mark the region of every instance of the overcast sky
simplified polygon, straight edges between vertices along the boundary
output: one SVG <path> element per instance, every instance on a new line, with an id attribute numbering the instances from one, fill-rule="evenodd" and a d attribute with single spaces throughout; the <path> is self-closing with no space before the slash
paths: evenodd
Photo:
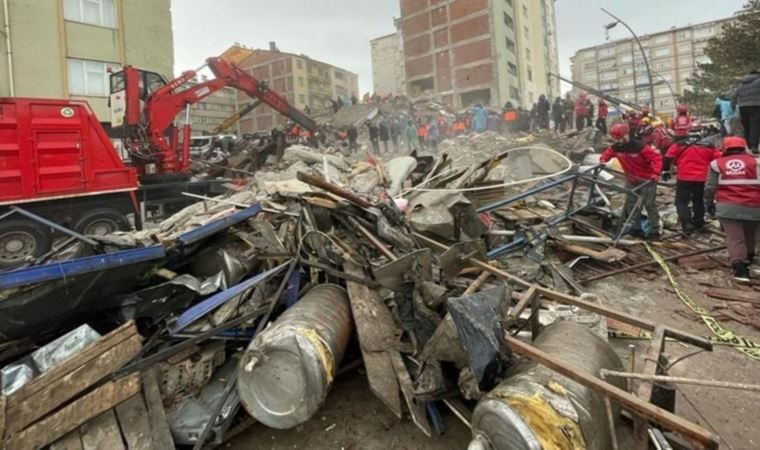
<path id="1" fill-rule="evenodd" d="M 209 56 L 217 55 L 236 42 L 253 47 L 267 48 L 269 41 L 275 41 L 282 51 L 301 53 L 359 74 L 360 92 L 371 91 L 372 77 L 369 40 L 394 31 L 393 18 L 399 16 L 399 0 L 284 0 L 274 1 L 252 0 L 172 0 L 175 55 L 175 72 L 197 67 Z M 604 43 L 603 25 L 612 20 L 598 9 L 603 7 L 624 20 L 640 35 L 692 23 L 697 23 L 730 16 L 742 6 L 745 0 L 556 0 L 559 38 L 560 68 L 563 75 L 570 76 L 570 58 L 577 49 Z M 627 31 L 622 26 L 610 31 L 610 39 L 628 38 Z"/>

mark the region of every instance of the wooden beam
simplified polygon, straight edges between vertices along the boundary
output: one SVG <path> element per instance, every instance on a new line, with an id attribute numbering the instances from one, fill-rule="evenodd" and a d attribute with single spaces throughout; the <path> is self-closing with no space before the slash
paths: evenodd
<path id="1" fill-rule="evenodd" d="M 519 317 L 528 305 L 532 305 L 534 297 L 538 295 L 538 291 L 535 287 L 531 287 L 526 291 L 522 294 L 520 294 L 520 299 L 514 308 L 509 312 L 509 316 L 515 319 L 519 318 Z"/>
<path id="2" fill-rule="evenodd" d="M 173 449 L 175 446 L 167 420 L 154 369 L 151 367 L 141 373 L 141 377 L 143 385 L 143 393 L 152 432 L 152 437 L 155 449 Z"/>
<path id="3" fill-rule="evenodd" d="M 675 432 L 694 442 L 698 449 L 718 450 L 718 437 L 708 430 L 641 399 L 584 371 L 579 370 L 575 367 L 548 354 L 528 344 L 522 342 L 506 334 L 505 339 L 512 351 L 539 363 L 574 381 L 592 389 L 618 403 L 636 415 L 659 424 L 664 428 Z"/>
<path id="4" fill-rule="evenodd" d="M 84 450 L 80 435 L 79 428 L 77 428 L 56 441 L 50 445 L 49 450 Z"/>
<path id="5" fill-rule="evenodd" d="M 36 392 L 22 400 L 14 402 L 8 409 L 7 434 L 13 433 L 21 430 L 73 398 L 124 365 L 139 354 L 142 346 L 140 335 L 134 334 L 126 340 L 116 343 L 110 340 L 106 344 L 115 344 L 108 349 L 104 349 L 104 345 L 97 345 L 100 341 L 93 343 L 94 347 L 106 350 L 95 358 L 88 361 L 82 361 L 77 355 L 68 360 L 82 363 L 62 377 L 57 376 L 62 374 L 54 369 L 47 374 L 53 373 L 54 378 L 42 376 L 43 380 L 35 384 Z"/>
<path id="6" fill-rule="evenodd" d="M 84 424 L 80 428 L 81 441 L 84 449 L 89 449 L 126 450 L 122 439 L 120 429 L 113 410 L 109 409 Z"/>
<path id="7" fill-rule="evenodd" d="M 139 394 L 116 406 L 115 410 L 121 430 L 123 436 L 129 450 L 158 450 L 153 441 L 152 431 L 149 417 L 142 394 Z"/>
<path id="8" fill-rule="evenodd" d="M 121 379 L 107 383 L 84 396 L 51 415 L 18 433 L 10 437 L 4 448 L 8 450 L 16 450 L 41 448 L 64 436 L 84 423 L 140 392 L 140 375 L 136 373 Z"/>
<path id="9" fill-rule="evenodd" d="M 642 373 L 645 375 L 656 375 L 660 356 L 664 348 L 666 331 L 664 327 L 658 326 L 655 330 L 653 337 L 644 356 Z M 640 417 L 634 417 L 634 450 L 648 450 L 649 446 L 649 440 L 648 431 L 649 425 L 648 421 Z M 651 397 L 653 389 L 653 383 L 649 381 L 640 381 L 637 385 L 635 392 L 638 398 L 648 403 L 651 402 Z"/>

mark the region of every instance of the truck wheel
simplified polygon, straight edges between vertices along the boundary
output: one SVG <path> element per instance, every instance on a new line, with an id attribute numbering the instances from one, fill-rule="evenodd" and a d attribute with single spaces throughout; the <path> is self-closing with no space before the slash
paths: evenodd
<path id="1" fill-rule="evenodd" d="M 74 226 L 74 230 L 84 235 L 105 235 L 117 231 L 126 231 L 131 229 L 128 219 L 125 216 L 113 209 L 101 208 L 88 211 L 81 216 Z"/>
<path id="2" fill-rule="evenodd" d="M 52 244 L 52 236 L 43 226 L 26 220 L 6 220 L 0 221 L 0 268 L 9 268 L 22 264 L 29 258 L 36 258 L 50 251 Z"/>

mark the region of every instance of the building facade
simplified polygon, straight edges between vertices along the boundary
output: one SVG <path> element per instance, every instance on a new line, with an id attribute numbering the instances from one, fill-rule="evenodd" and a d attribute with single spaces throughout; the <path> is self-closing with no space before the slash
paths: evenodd
<path id="1" fill-rule="evenodd" d="M 507 101 L 530 108 L 542 94 L 550 98 L 559 95 L 559 82 L 548 74 L 558 72 L 558 57 L 554 0 L 400 0 L 401 11 L 400 26 L 403 35 L 405 64 L 408 93 L 413 96 L 426 91 L 432 92 L 440 101 L 453 107 L 467 107 L 479 102 L 499 108 Z"/>
<path id="2" fill-rule="evenodd" d="M 247 49 L 247 57 L 239 59 L 238 65 L 260 81 L 265 81 L 273 89 L 288 100 L 291 104 L 300 109 L 318 110 L 331 106 L 331 101 L 340 98 L 349 103 L 352 96 L 358 96 L 358 75 L 341 68 L 305 56 L 280 51 L 273 42 L 268 49 Z M 266 105 L 261 105 L 239 121 L 239 133 L 250 133 L 260 131 L 267 131 L 276 126 L 281 126 L 288 122 L 286 118 Z M 239 109 L 252 100 L 245 94 L 238 91 L 236 100 Z"/>
<path id="3" fill-rule="evenodd" d="M 126 64 L 161 74 L 171 80 L 173 71 L 173 41 L 170 0 L 6 0 L 8 7 L 9 39 L 0 39 L 0 96 L 34 97 L 82 99 L 88 101 L 101 122 L 110 123 L 110 113 L 108 107 L 109 71 L 117 71 Z M 0 7 L 0 25 L 5 23 L 4 11 Z"/>
<path id="4" fill-rule="evenodd" d="M 404 61 L 403 42 L 403 37 L 400 30 L 394 33 L 380 37 L 370 41 L 373 75 L 373 88 L 374 92 L 380 95 L 395 94 L 406 94 L 406 78 Z"/>
<path id="5" fill-rule="evenodd" d="M 677 96 L 682 95 L 689 86 L 689 80 L 698 69 L 699 64 L 708 63 L 710 59 L 703 53 L 709 39 L 719 34 L 724 26 L 734 20 L 730 18 L 672 29 L 639 37 L 650 65 L 654 87 L 654 99 L 651 98 L 650 83 L 642 53 L 633 38 L 617 40 L 597 46 L 579 50 L 571 59 L 573 80 L 603 91 L 611 95 L 636 104 L 654 106 L 656 112 L 673 115 L 677 104 Z"/>
<path id="6" fill-rule="evenodd" d="M 237 94 L 235 88 L 223 88 L 218 91 L 210 95 L 199 102 L 190 106 L 190 122 L 193 135 L 213 134 L 214 130 L 229 118 L 235 114 L 237 110 Z M 238 128 L 239 124 L 236 123 L 228 129 L 220 131 L 223 134 L 239 134 Z"/>

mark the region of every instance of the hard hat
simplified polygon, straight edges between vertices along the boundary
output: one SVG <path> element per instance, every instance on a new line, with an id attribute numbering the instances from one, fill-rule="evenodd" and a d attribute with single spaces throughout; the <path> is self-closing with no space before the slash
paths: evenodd
<path id="1" fill-rule="evenodd" d="M 629 126 L 625 124 L 621 123 L 616 123 L 610 128 L 609 135 L 614 139 L 618 140 L 629 134 L 630 130 Z"/>
<path id="2" fill-rule="evenodd" d="M 747 143 L 745 139 L 741 137 L 737 136 L 729 136 L 724 138 L 722 142 L 721 149 L 724 152 L 730 149 L 736 148 L 740 148 L 746 151 L 747 147 Z"/>
<path id="3" fill-rule="evenodd" d="M 642 122 L 642 125 L 650 125 L 651 123 L 651 118 L 647 117 L 644 117 L 641 122 Z"/>
<path id="4" fill-rule="evenodd" d="M 686 114 L 688 111 L 688 109 L 686 105 L 684 104 L 679 104 L 677 107 L 677 112 L 680 114 Z"/>

